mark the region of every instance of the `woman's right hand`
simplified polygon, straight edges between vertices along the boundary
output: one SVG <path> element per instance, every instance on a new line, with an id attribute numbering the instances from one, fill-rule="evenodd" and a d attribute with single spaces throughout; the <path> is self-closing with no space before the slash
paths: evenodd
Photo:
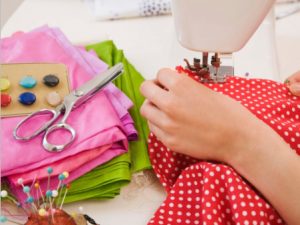
<path id="1" fill-rule="evenodd" d="M 292 75 L 288 78 L 287 78 L 286 82 L 287 86 L 293 95 L 294 94 L 296 96 L 300 96 L 300 71 L 298 71 L 298 72 Z"/>

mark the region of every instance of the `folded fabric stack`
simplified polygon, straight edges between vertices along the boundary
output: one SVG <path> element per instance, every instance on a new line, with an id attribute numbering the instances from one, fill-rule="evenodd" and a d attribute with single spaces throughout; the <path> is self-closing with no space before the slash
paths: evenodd
<path id="1" fill-rule="evenodd" d="M 27 142 L 20 142 L 13 139 L 12 132 L 16 125 L 24 117 L 2 118 L 2 131 L 1 135 L 2 143 L 2 159 L 1 174 L 8 182 L 11 189 L 18 199 L 23 200 L 27 197 L 19 187 L 18 180 L 21 176 L 25 184 L 30 184 L 37 178 L 41 186 L 46 186 L 48 174 L 46 168 L 51 167 L 55 170 L 51 175 L 51 189 L 56 189 L 58 182 L 57 175 L 64 171 L 69 171 L 69 177 L 64 181 L 68 183 L 72 182 L 72 186 L 66 200 L 68 202 L 91 198 L 111 198 L 120 192 L 120 187 L 130 181 L 131 173 L 151 167 L 147 152 L 146 137 L 148 130 L 146 123 L 138 114 L 138 109 L 143 100 L 136 90 L 143 79 L 139 73 L 128 63 L 122 52 L 116 49 L 111 41 L 87 47 L 89 51 L 82 47 L 73 46 L 59 29 L 44 26 L 28 33 L 17 32 L 12 37 L 1 39 L 1 63 L 64 63 L 68 70 L 71 89 L 76 88 L 117 62 L 123 62 L 125 69 L 124 75 L 115 81 L 117 85 L 121 87 L 122 91 L 112 84 L 108 85 L 104 90 L 96 95 L 85 104 L 73 111 L 67 122 L 77 131 L 77 138 L 69 148 L 59 153 L 50 153 L 45 151 L 41 145 L 41 136 Z M 137 132 L 134 126 L 135 121 L 140 136 L 137 141 Z M 107 61 L 108 65 L 99 59 L 98 55 Z M 130 148 L 128 154 L 128 141 L 135 141 L 130 143 Z M 133 120 L 128 111 L 130 107 Z M 126 95 L 130 96 L 131 100 Z"/>
<path id="2" fill-rule="evenodd" d="M 133 101 L 134 105 L 129 111 L 135 123 L 135 127 L 138 131 L 139 137 L 137 141 L 129 142 L 129 148 L 128 152 L 119 156 L 107 163 L 98 167 L 87 174 L 72 182 L 72 187 L 69 191 L 65 202 L 71 202 L 89 198 L 95 198 L 100 199 L 113 197 L 119 193 L 121 187 L 129 182 L 131 173 L 140 171 L 151 168 L 147 147 L 147 139 L 149 132 L 146 120 L 139 115 L 139 110 L 144 100 L 139 91 L 139 87 L 144 79 L 128 61 L 125 57 L 122 50 L 118 50 L 115 46 L 112 41 L 108 41 L 86 46 L 87 50 L 95 52 L 99 58 L 110 66 L 122 62 L 124 66 L 124 74 L 114 81 L 115 85 Z M 96 180 L 94 175 L 98 175 Z"/>
<path id="3" fill-rule="evenodd" d="M 100 20 L 119 19 L 123 18 L 138 17 L 146 17 L 151 16 L 166 15 L 171 13 L 171 0 L 129 0 L 125 1 L 121 0 L 85 0 L 85 1 L 92 11 L 95 17 Z"/>

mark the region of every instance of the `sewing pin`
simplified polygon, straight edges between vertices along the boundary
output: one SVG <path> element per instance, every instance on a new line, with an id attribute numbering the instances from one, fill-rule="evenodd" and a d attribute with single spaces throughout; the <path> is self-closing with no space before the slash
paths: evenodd
<path id="1" fill-rule="evenodd" d="M 61 175 L 60 173 L 58 177 L 59 181 L 58 185 L 56 189 L 60 189 L 59 188 L 61 185 L 63 181 L 66 177 L 65 177 L 64 173 L 61 173 Z"/>
<path id="2" fill-rule="evenodd" d="M 1 198 L 6 198 L 12 201 L 17 207 L 22 209 L 25 213 L 27 215 L 29 215 L 27 211 L 23 208 L 21 203 L 16 201 L 16 200 L 7 194 L 9 193 L 5 190 L 2 190 L 1 193 Z"/>
<path id="3" fill-rule="evenodd" d="M 39 190 L 40 186 L 38 182 L 35 182 L 34 185 L 34 187 L 36 191 L 36 195 L 38 207 L 40 207 L 40 205 L 39 198 L 40 198 L 39 194 Z"/>
<path id="4" fill-rule="evenodd" d="M 1 193 L 1 198 L 7 198 L 12 201 L 12 202 L 18 206 L 19 203 L 13 199 L 13 198 L 9 196 L 7 191 L 6 190 L 2 190 Z"/>
<path id="5" fill-rule="evenodd" d="M 54 199 L 51 200 L 50 198 L 50 202 L 52 209 L 50 209 L 51 211 L 52 220 L 54 221 L 54 217 L 53 216 L 55 213 L 55 208 L 53 206 L 54 200 L 58 195 L 58 191 L 56 190 L 52 190 L 51 195 L 51 197 Z"/>
<path id="6" fill-rule="evenodd" d="M 24 186 L 23 182 L 24 182 L 22 178 L 19 178 L 17 181 L 18 184 L 24 188 Z"/>
<path id="7" fill-rule="evenodd" d="M 42 198 L 42 202 L 45 203 L 44 195 L 43 194 L 41 188 L 38 181 L 37 183 L 36 181 L 35 186 L 37 193 L 38 199 L 39 197 L 39 193 L 41 197 Z"/>
<path id="8" fill-rule="evenodd" d="M 20 177 L 17 181 L 17 182 L 21 187 L 22 185 L 23 191 L 23 193 L 24 191 L 27 195 L 29 198 L 28 193 L 25 192 L 26 191 L 30 191 L 30 188 L 28 186 L 24 186 L 24 180 L 21 178 Z M 25 208 L 24 211 L 26 211 Z"/>
<path id="9" fill-rule="evenodd" d="M 66 185 L 64 184 L 62 184 L 59 190 L 59 195 L 57 199 L 57 203 L 61 202 L 60 201 L 63 190 L 64 187 L 65 189 Z"/>
<path id="10" fill-rule="evenodd" d="M 23 186 L 23 191 L 27 196 L 27 198 L 26 202 L 32 206 L 34 212 L 35 209 L 36 211 L 37 213 L 38 211 L 38 210 L 35 204 L 34 203 L 34 199 L 30 194 L 30 187 L 28 186 Z"/>
<path id="11" fill-rule="evenodd" d="M 65 185 L 61 182 L 64 180 L 69 177 L 69 173 L 67 171 L 63 172 L 63 173 L 59 175 L 58 180 L 59 178 L 59 183 L 57 187 L 57 190 L 59 190 L 59 197 L 57 199 L 59 200 L 61 198 L 62 190 L 64 186 Z"/>
<path id="12" fill-rule="evenodd" d="M 61 210 L 64 202 L 69 188 L 70 188 L 70 184 L 68 184 L 67 183 L 66 188 L 62 201 L 60 206 L 60 210 Z"/>
<path id="13" fill-rule="evenodd" d="M 58 195 L 58 191 L 56 190 L 52 190 L 52 195 L 53 199 L 52 203 L 54 204 L 54 208 L 55 206 L 56 208 L 55 199 Z"/>
<path id="14" fill-rule="evenodd" d="M 51 190 L 47 190 L 46 195 L 47 199 L 48 197 L 50 207 L 50 211 L 52 219 L 52 221 L 54 221 L 53 212 L 52 202 L 51 199 L 52 195 L 52 191 Z"/>
<path id="15" fill-rule="evenodd" d="M 48 176 L 47 189 L 48 191 L 50 187 L 50 176 L 53 172 L 53 168 L 52 167 L 48 167 L 47 170 Z"/>

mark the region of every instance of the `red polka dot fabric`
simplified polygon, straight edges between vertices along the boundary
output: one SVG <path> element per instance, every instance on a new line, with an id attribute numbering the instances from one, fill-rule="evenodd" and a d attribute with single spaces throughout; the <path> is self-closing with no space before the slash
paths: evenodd
<path id="1" fill-rule="evenodd" d="M 151 133 L 149 136 L 148 144 L 150 157 L 155 173 L 168 193 L 167 197 L 149 222 L 149 225 L 156 224 L 172 225 L 179 224 L 228 225 L 232 224 L 243 225 L 262 225 L 285 224 L 276 211 L 256 189 L 242 177 L 231 167 L 223 164 L 198 160 L 185 155 L 176 153 L 166 147 Z M 293 96 L 283 84 L 268 80 L 260 79 L 250 79 L 238 77 L 230 77 L 225 84 L 206 84 L 210 89 L 229 96 L 238 101 L 246 107 L 254 114 L 277 132 L 290 146 L 295 151 L 300 155 L 300 98 Z M 181 67 L 177 67 L 177 70 L 184 73 L 197 80 L 197 77 L 190 71 L 186 70 Z"/>

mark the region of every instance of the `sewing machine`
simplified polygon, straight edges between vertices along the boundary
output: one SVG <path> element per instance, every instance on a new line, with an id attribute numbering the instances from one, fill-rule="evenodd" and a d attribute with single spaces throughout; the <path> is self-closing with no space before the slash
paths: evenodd
<path id="1" fill-rule="evenodd" d="M 177 37 L 182 46 L 191 50 L 202 52 L 202 64 L 200 59 L 194 58 L 192 66 L 187 59 L 183 59 L 187 63 L 187 68 L 195 72 L 203 82 L 225 82 L 227 75 L 234 75 L 234 68 L 230 66 L 221 66 L 221 59 L 222 55 L 228 55 L 241 49 L 247 42 L 261 23 L 269 11 L 275 0 L 227 0 L 223 1 L 215 0 L 172 0 L 172 7 Z M 209 65 L 209 53 L 213 54 Z"/>

